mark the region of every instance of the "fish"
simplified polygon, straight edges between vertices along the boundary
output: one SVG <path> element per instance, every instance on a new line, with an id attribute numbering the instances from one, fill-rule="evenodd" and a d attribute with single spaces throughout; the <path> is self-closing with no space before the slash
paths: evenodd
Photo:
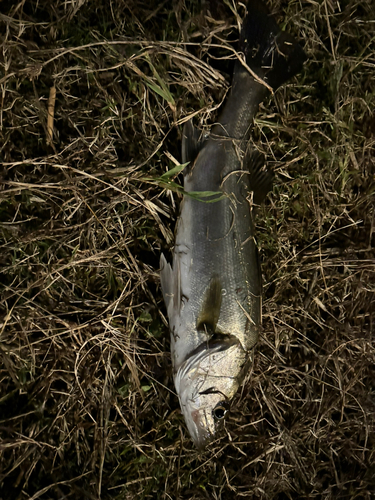
<path id="1" fill-rule="evenodd" d="M 182 143 L 182 164 L 189 163 L 183 170 L 184 192 L 176 228 L 172 266 L 161 253 L 160 262 L 161 287 L 167 312 L 171 337 L 171 352 L 175 387 L 190 436 L 198 449 L 202 450 L 219 435 L 232 400 L 252 365 L 254 348 L 259 338 L 262 318 L 262 278 L 258 249 L 255 236 L 255 212 L 273 186 L 273 173 L 265 164 L 265 157 L 250 144 L 252 122 L 261 102 L 271 93 L 301 70 L 306 56 L 301 46 L 290 34 L 281 31 L 268 9 L 260 0 L 250 0 L 247 5 L 248 12 L 242 24 L 238 45 L 245 59 L 237 59 L 234 68 L 231 88 L 218 120 L 211 128 L 209 135 L 205 135 L 189 121 L 184 125 Z"/>

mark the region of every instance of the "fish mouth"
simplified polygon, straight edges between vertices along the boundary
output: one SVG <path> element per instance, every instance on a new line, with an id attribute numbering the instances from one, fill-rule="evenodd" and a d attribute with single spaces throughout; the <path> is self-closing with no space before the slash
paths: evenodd
<path id="1" fill-rule="evenodd" d="M 212 402 L 206 406 L 203 402 L 202 407 L 194 408 L 186 407 L 182 409 L 189 432 L 196 447 L 199 451 L 203 451 L 206 447 L 206 446 L 217 438 L 219 432 L 223 426 L 224 420 L 224 416 L 229 405 L 228 401 L 222 401 L 223 396 L 215 391 L 211 393 L 205 392 L 200 399 L 202 404 L 202 397 L 210 400 L 213 395 L 218 402 L 215 407 L 219 406 L 225 409 L 221 415 L 220 413 L 220 418 L 216 418 L 211 407 Z"/>
<path id="2" fill-rule="evenodd" d="M 202 451 L 206 446 L 217 438 L 224 425 L 225 416 L 229 409 L 230 403 L 224 394 L 220 391 L 213 388 L 212 390 L 208 389 L 199 394 L 199 404 L 192 407 L 188 405 L 183 406 L 180 399 L 181 406 L 189 432 L 194 443 L 198 450 Z"/>
<path id="3" fill-rule="evenodd" d="M 213 441 L 215 437 L 214 433 L 210 432 L 206 416 L 201 414 L 200 410 L 195 410 L 190 413 L 191 419 L 194 424 L 194 428 L 192 425 L 188 425 L 188 429 L 190 433 L 192 439 L 196 447 L 199 451 L 203 451 L 209 443 Z"/>

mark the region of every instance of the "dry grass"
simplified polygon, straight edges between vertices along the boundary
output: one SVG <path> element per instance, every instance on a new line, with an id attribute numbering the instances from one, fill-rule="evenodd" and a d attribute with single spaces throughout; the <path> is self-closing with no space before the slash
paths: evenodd
<path id="1" fill-rule="evenodd" d="M 158 277 L 159 253 L 171 247 L 179 197 L 143 180 L 148 176 L 159 176 L 180 160 L 181 124 L 192 115 L 203 128 L 212 123 L 228 87 L 233 52 L 225 48 L 225 40 L 236 38 L 236 16 L 226 3 L 191 0 L 152 2 L 115 0 L 2 1 L 0 18 L 2 34 L 0 128 L 1 155 L 0 226 L 1 297 L 0 350 L 0 499 L 228 499 L 244 497 L 258 499 L 371 499 L 375 490 L 374 202 L 375 172 L 374 15 L 372 1 L 271 1 L 274 12 L 287 28 L 302 40 L 309 58 L 301 75 L 263 104 L 254 126 L 254 139 L 276 171 L 276 187 L 258 217 L 258 235 L 264 270 L 264 329 L 251 374 L 235 400 L 224 437 L 199 456 L 188 437 L 173 390 L 168 337 Z"/>

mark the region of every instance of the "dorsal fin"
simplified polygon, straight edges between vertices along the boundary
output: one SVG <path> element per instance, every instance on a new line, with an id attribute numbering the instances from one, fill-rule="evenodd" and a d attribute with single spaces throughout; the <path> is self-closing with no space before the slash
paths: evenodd
<path id="1" fill-rule="evenodd" d="M 222 286 L 218 276 L 214 275 L 211 279 L 209 284 L 204 293 L 202 304 L 197 320 L 197 331 L 204 330 L 211 334 L 215 333 L 217 324 L 219 319 L 222 299 Z"/>
<path id="2" fill-rule="evenodd" d="M 245 155 L 243 162 L 244 169 L 250 171 L 249 182 L 249 190 L 253 192 L 253 200 L 256 205 L 262 204 L 268 192 L 272 190 L 274 176 L 272 171 L 268 170 L 265 163 L 265 156 L 257 150 L 250 150 Z"/>
<path id="3" fill-rule="evenodd" d="M 174 317 L 179 315 L 181 299 L 180 282 L 179 274 L 177 269 L 172 269 L 172 266 L 166 261 L 165 256 L 161 253 L 160 260 L 160 273 L 161 285 L 164 301 L 166 305 L 168 315 L 170 322 L 174 322 Z"/>

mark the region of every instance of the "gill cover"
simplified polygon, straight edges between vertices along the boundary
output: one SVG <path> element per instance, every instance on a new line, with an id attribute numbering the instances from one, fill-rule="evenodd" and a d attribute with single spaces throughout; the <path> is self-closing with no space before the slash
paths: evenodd
<path id="1" fill-rule="evenodd" d="M 249 360 L 249 356 L 243 348 L 240 342 L 234 336 L 221 336 L 217 339 L 213 339 L 208 343 L 203 344 L 182 364 L 175 377 L 175 384 L 183 414 L 190 434 L 196 446 L 201 449 L 209 442 L 215 438 L 220 427 L 231 400 L 237 391 L 243 372 Z"/>

